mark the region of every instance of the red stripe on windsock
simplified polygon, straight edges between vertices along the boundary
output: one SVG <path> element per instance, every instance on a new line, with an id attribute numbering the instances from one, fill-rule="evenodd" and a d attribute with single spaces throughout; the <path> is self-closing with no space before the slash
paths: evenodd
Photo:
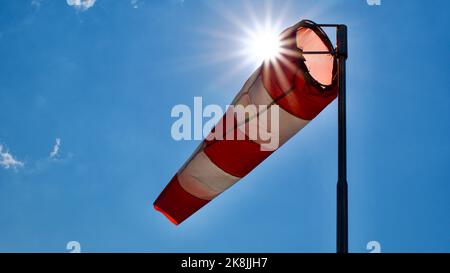
<path id="1" fill-rule="evenodd" d="M 260 145 L 250 140 L 215 140 L 213 144 L 211 141 L 206 141 L 206 146 L 204 149 L 205 154 L 207 155 L 212 162 L 228 174 L 241 178 L 245 176 L 264 160 L 274 152 L 272 151 L 261 151 Z"/>
<path id="2" fill-rule="evenodd" d="M 280 107 L 299 118 L 306 120 L 312 120 L 330 103 L 337 97 L 337 92 L 338 86 L 336 80 L 328 87 L 321 86 L 312 78 L 305 63 L 306 59 L 301 55 L 296 43 L 297 28 L 290 28 L 281 35 L 282 39 L 281 43 L 284 49 L 280 54 L 281 55 L 276 61 L 266 61 L 261 72 L 264 86 L 270 95 Z M 321 51 L 322 47 L 326 47 L 325 42 L 320 40 L 320 37 L 311 35 L 308 42 L 313 45 L 312 51 L 315 50 Z M 333 48 L 329 45 L 328 51 Z M 335 77 L 335 70 L 332 77 Z M 313 46 L 317 45 L 317 49 Z M 333 58 L 330 62 L 334 62 Z"/>
<path id="3" fill-rule="evenodd" d="M 219 130 L 221 138 L 215 138 L 210 141 L 207 137 L 204 141 L 203 151 L 214 164 L 225 172 L 233 176 L 241 178 L 245 176 L 269 156 L 274 152 L 272 151 L 261 151 L 261 145 L 250 139 L 248 135 L 241 131 L 239 129 L 240 124 L 236 117 L 235 113 L 229 108 L 222 118 L 213 129 L 211 134 L 217 130 Z M 234 120 L 233 124 L 228 124 L 227 119 L 229 118 Z"/>
<path id="4" fill-rule="evenodd" d="M 298 71 L 295 76 L 295 86 L 291 87 L 294 91 L 287 93 L 288 90 L 282 90 L 280 80 L 277 76 L 272 64 L 270 64 L 262 71 L 263 83 L 270 96 L 274 99 L 280 98 L 275 102 L 282 108 L 293 115 L 305 120 L 312 120 L 331 102 L 337 97 L 337 90 L 322 92 L 317 88 L 310 85 L 305 78 L 303 72 Z"/>
<path id="5" fill-rule="evenodd" d="M 245 176 L 264 160 L 274 152 L 272 151 L 261 151 L 261 145 L 252 140 L 245 134 L 239 130 L 239 122 L 236 118 L 235 113 L 229 108 L 225 114 L 212 131 L 220 130 L 223 139 L 215 139 L 211 140 L 205 139 L 204 152 L 214 164 L 227 173 L 233 176 L 241 178 Z M 234 121 L 233 126 L 227 123 L 227 119 L 231 117 Z"/>
<path id="6" fill-rule="evenodd" d="M 180 224 L 183 221 L 205 205 L 210 201 L 198 198 L 185 191 L 181 186 L 177 178 L 176 174 L 158 197 L 154 203 L 154 208 L 164 214 L 170 221 L 176 225 Z"/>

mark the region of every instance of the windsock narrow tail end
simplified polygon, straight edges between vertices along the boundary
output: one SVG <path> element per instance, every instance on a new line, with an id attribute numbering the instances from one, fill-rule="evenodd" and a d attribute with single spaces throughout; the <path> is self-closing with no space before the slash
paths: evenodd
<path id="1" fill-rule="evenodd" d="M 154 205 L 154 209 L 160 212 L 170 221 L 174 224 L 177 225 L 181 224 L 180 223 L 168 213 L 167 212 L 156 205 L 156 201 L 153 205 Z"/>
<path id="2" fill-rule="evenodd" d="M 153 204 L 155 209 L 160 212 L 170 220 L 173 224 L 178 225 L 198 210 L 209 202 L 209 200 L 200 199 L 192 195 L 182 188 L 177 178 L 177 175 L 175 175 L 170 182 L 163 191 L 158 197 Z"/>

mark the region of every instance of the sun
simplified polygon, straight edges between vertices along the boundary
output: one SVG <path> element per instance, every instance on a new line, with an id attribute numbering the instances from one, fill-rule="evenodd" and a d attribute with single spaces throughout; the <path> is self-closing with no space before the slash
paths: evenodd
<path id="1" fill-rule="evenodd" d="M 246 50 L 250 58 L 254 59 L 256 63 L 261 63 L 264 61 L 275 61 L 280 53 L 280 41 L 279 34 L 276 30 L 272 29 L 264 29 L 255 31 L 249 35 L 248 40 L 246 44 Z"/>
<path id="2" fill-rule="evenodd" d="M 228 62 L 232 65 L 225 73 L 221 74 L 220 81 L 224 82 L 244 71 L 247 73 L 256 69 L 265 63 L 272 63 L 283 62 L 283 57 L 286 53 L 281 41 L 280 36 L 286 25 L 285 21 L 289 19 L 290 5 L 288 0 L 282 4 L 277 3 L 276 9 L 272 0 L 260 0 L 256 6 L 251 5 L 251 1 L 243 1 L 243 8 L 239 11 L 229 9 L 225 2 L 217 1 L 212 1 L 210 8 L 226 21 L 226 25 L 221 27 L 209 25 L 204 28 L 199 29 L 200 33 L 207 34 L 206 38 L 202 40 L 207 42 L 204 49 L 199 57 L 203 60 L 195 62 L 198 65 L 205 65 L 217 64 L 217 62 Z"/>
<path id="3" fill-rule="evenodd" d="M 260 66 L 264 62 L 275 62 L 279 60 L 281 48 L 280 31 L 279 27 L 275 26 L 266 22 L 262 22 L 264 23 L 255 24 L 253 28 L 247 28 L 245 34 L 242 39 L 240 54 L 243 58 L 245 63 L 251 64 L 256 67 Z"/>

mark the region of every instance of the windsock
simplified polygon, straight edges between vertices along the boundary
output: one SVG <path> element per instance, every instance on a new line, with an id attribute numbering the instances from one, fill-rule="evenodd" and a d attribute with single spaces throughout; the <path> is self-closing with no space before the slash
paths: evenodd
<path id="1" fill-rule="evenodd" d="M 171 222 L 178 225 L 246 175 L 304 127 L 337 97 L 338 84 L 336 59 L 333 54 L 302 54 L 309 51 L 332 52 L 334 47 L 326 34 L 321 28 L 311 21 L 304 20 L 282 32 L 279 37 L 280 41 L 279 54 L 274 58 L 264 61 L 248 80 L 232 102 L 231 106 L 256 106 L 256 116 L 265 115 L 269 121 L 260 125 L 278 139 L 274 145 L 261 136 L 250 137 L 251 115 L 246 115 L 243 123 L 238 123 L 235 111 L 229 109 L 189 159 L 176 174 L 154 202 L 154 208 L 164 214 Z M 228 120 L 235 121 L 233 126 L 229 126 Z"/>

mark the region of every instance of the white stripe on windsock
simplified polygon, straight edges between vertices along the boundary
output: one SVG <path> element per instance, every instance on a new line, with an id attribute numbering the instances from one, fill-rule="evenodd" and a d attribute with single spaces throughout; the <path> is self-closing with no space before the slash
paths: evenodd
<path id="1" fill-rule="evenodd" d="M 288 112 L 280 107 L 279 108 L 278 133 L 275 129 L 272 133 L 276 133 L 279 140 L 279 146 L 281 146 L 285 143 L 294 135 L 308 124 L 310 120 L 304 120 L 293 115 Z M 264 86 L 262 80 L 260 74 L 246 94 L 243 94 L 237 103 L 246 106 L 252 104 L 257 106 L 261 105 L 265 105 L 267 106 L 271 105 L 274 101 L 270 96 Z M 267 120 L 266 124 L 268 128 L 262 128 L 263 131 L 267 131 L 270 127 L 271 121 L 272 123 L 271 116 L 272 117 L 270 107 L 267 112 L 262 118 Z M 263 145 L 267 141 L 256 139 L 251 139 L 259 144 Z M 247 124 L 245 131 L 248 136 L 249 131 L 248 124 Z M 238 129 L 242 131 L 243 127 L 238 127 Z M 263 125 L 260 122 L 259 125 Z"/>
<path id="2" fill-rule="evenodd" d="M 200 151 L 186 166 L 178 175 L 178 180 L 183 189 L 194 196 L 206 200 L 210 200 L 227 189 L 239 180 L 240 178 L 231 175 L 227 173 L 214 164 L 203 151 Z"/>

